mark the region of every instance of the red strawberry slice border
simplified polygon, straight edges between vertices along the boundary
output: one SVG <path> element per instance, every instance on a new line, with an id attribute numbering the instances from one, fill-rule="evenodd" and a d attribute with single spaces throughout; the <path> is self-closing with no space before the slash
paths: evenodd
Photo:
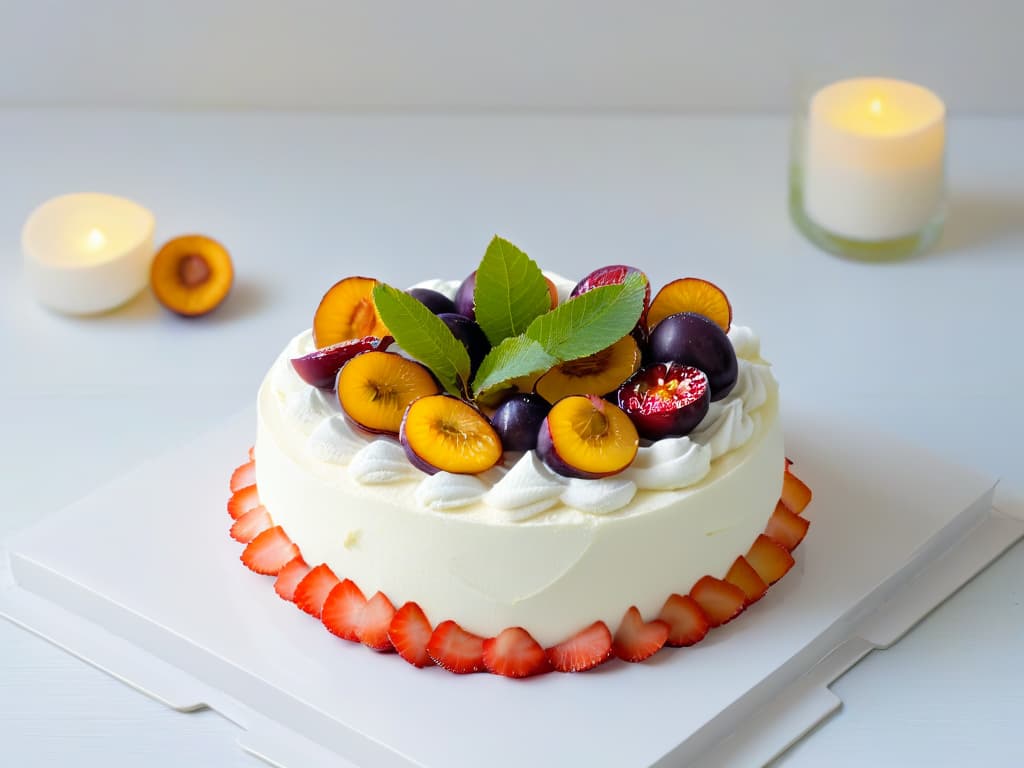
<path id="1" fill-rule="evenodd" d="M 251 447 L 248 461 L 232 473 L 227 508 L 233 520 L 232 537 L 247 544 L 240 558 L 254 573 L 274 577 L 277 595 L 319 620 L 335 635 L 378 652 L 398 652 L 399 657 L 418 667 L 436 665 L 456 673 L 484 672 L 518 678 L 554 671 L 579 673 L 600 665 L 616 656 L 630 662 L 642 662 L 664 647 L 683 647 L 699 643 L 709 631 L 732 620 L 755 602 L 795 564 L 791 553 L 802 541 L 810 522 L 801 515 L 813 497 L 810 489 L 791 472 L 792 461 L 786 459 L 782 497 L 766 526 L 745 555 L 739 556 L 723 580 L 709 575 L 701 578 L 686 595 L 670 594 L 660 615 L 645 623 L 635 606 L 627 610 L 614 634 L 600 620 L 549 649 L 544 649 L 521 627 L 508 627 L 494 638 L 482 638 L 465 630 L 451 618 L 432 625 L 415 601 L 397 607 L 380 591 L 367 598 L 353 581 L 335 576 L 326 564 L 309 567 L 297 547 L 261 504 L 255 482 L 255 458 Z"/>

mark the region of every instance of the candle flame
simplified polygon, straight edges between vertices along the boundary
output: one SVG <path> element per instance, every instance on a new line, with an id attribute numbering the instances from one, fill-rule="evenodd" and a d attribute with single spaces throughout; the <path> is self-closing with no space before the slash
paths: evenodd
<path id="1" fill-rule="evenodd" d="M 85 242 L 85 247 L 87 251 L 94 252 L 99 250 L 107 243 L 107 238 L 103 231 L 97 228 L 92 228 L 86 237 Z"/>
<path id="2" fill-rule="evenodd" d="M 871 114 L 877 116 L 881 114 L 883 105 L 881 98 L 875 98 L 871 100 L 869 106 L 869 110 Z"/>

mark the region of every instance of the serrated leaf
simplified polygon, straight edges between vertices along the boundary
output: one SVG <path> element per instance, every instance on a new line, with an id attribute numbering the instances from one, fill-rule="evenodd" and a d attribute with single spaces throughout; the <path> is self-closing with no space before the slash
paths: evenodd
<path id="1" fill-rule="evenodd" d="M 623 283 L 599 287 L 573 298 L 533 321 L 527 329 L 525 335 L 539 343 L 548 354 L 560 361 L 573 360 L 599 352 L 622 338 L 634 328 L 641 316 L 646 288 L 646 278 L 640 273 L 630 273 Z"/>
<path id="2" fill-rule="evenodd" d="M 506 338 L 491 350 L 481 363 L 473 382 L 474 393 L 479 396 L 493 390 L 514 379 L 543 372 L 560 362 L 548 354 L 538 342 L 523 335 Z"/>
<path id="3" fill-rule="evenodd" d="M 373 297 L 378 313 L 400 347 L 412 357 L 430 369 L 448 393 L 462 397 L 467 391 L 471 366 L 469 356 L 465 347 L 452 333 L 448 326 L 421 303 L 405 292 L 379 282 L 373 289 Z"/>
<path id="4" fill-rule="evenodd" d="M 496 345 L 505 339 L 523 333 L 534 319 L 551 309 L 551 300 L 547 283 L 538 265 L 518 248 L 505 239 L 495 236 L 489 245 L 476 273 L 476 282 L 474 292 L 475 318 L 492 344 Z"/>

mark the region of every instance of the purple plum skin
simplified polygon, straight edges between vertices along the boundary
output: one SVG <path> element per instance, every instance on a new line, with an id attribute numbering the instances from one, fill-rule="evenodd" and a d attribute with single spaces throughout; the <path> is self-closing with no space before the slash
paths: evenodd
<path id="1" fill-rule="evenodd" d="M 407 440 L 406 435 L 406 425 L 409 409 L 407 408 L 401 423 L 398 438 L 410 463 L 418 469 L 429 475 L 433 475 L 440 471 L 439 469 L 418 455 L 411 446 Z"/>
<path id="2" fill-rule="evenodd" d="M 491 349 L 491 345 L 481 327 L 473 320 L 463 315 L 455 313 L 442 313 L 437 316 L 446 324 L 453 334 L 464 346 L 469 354 L 471 365 L 471 372 L 474 374 L 484 358 Z"/>
<path id="3" fill-rule="evenodd" d="M 395 340 L 390 336 L 385 336 L 382 340 L 369 337 L 342 342 L 290 360 L 294 370 L 306 383 L 324 390 L 333 391 L 336 385 L 337 375 L 346 362 L 361 353 L 367 351 L 385 351 Z"/>
<path id="4" fill-rule="evenodd" d="M 476 278 L 476 270 L 461 283 L 456 293 L 454 300 L 455 312 L 475 321 L 475 302 L 474 298 Z"/>
<path id="5" fill-rule="evenodd" d="M 708 376 L 711 393 L 711 401 L 721 400 L 731 392 L 738 378 L 738 364 L 734 348 L 726 333 L 714 322 L 700 314 L 686 312 L 667 317 L 660 322 L 651 333 L 648 345 L 651 359 L 658 362 L 673 362 L 698 368 Z"/>
<path id="6" fill-rule="evenodd" d="M 504 449 L 508 451 L 527 451 L 536 448 L 540 427 L 552 406 L 543 398 L 534 394 L 516 394 L 511 396 L 498 407 L 491 419 L 491 423 L 501 440 Z"/>
<path id="7" fill-rule="evenodd" d="M 665 364 L 655 364 L 643 368 L 639 371 L 619 388 L 616 404 L 629 416 L 641 437 L 651 440 L 658 440 L 663 438 L 685 436 L 698 426 L 708 412 L 710 403 L 710 387 L 706 385 L 700 398 L 674 411 L 659 413 L 643 413 L 630 407 L 630 396 L 635 385 L 641 382 L 665 374 L 665 369 L 673 367 Z"/>
<path id="8" fill-rule="evenodd" d="M 415 288 L 408 291 L 409 295 L 416 299 L 436 315 L 444 313 L 453 313 L 456 311 L 454 302 L 442 293 L 431 289 L 419 288 Z"/>

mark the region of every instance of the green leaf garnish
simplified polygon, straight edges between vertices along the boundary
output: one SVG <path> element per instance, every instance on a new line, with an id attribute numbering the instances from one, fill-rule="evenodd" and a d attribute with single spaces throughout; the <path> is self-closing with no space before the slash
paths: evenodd
<path id="1" fill-rule="evenodd" d="M 417 300 L 405 292 L 379 282 L 373 289 L 373 297 L 378 313 L 398 344 L 412 357 L 430 369 L 448 393 L 464 398 L 468 393 L 468 384 L 471 367 L 469 356 L 465 347 L 452 333 L 445 323 Z"/>
<path id="2" fill-rule="evenodd" d="M 634 328 L 642 314 L 646 283 L 644 275 L 637 273 L 629 273 L 623 283 L 599 287 L 573 298 L 533 321 L 526 331 L 526 336 L 538 342 L 552 356 L 562 361 L 573 360 L 599 352 L 622 338 Z"/>
<path id="3" fill-rule="evenodd" d="M 474 378 L 473 387 L 477 396 L 490 392 L 515 379 L 541 373 L 556 365 L 560 361 L 546 352 L 540 343 L 523 335 L 506 338 L 497 346 L 492 348 L 482 362 Z"/>
<path id="4" fill-rule="evenodd" d="M 523 334 L 505 340 L 491 350 L 482 363 L 473 381 L 473 392 L 479 397 L 497 389 L 514 379 L 541 373 L 560 363 L 592 355 L 619 341 L 634 328 L 642 313 L 646 284 L 643 274 L 632 273 L 620 284 L 599 287 L 572 299 L 533 320 Z"/>
<path id="5" fill-rule="evenodd" d="M 551 309 L 551 299 L 547 283 L 538 265 L 518 248 L 505 239 L 494 236 L 477 270 L 474 294 L 475 318 L 493 346 L 505 339 L 523 333 L 534 319 Z"/>

